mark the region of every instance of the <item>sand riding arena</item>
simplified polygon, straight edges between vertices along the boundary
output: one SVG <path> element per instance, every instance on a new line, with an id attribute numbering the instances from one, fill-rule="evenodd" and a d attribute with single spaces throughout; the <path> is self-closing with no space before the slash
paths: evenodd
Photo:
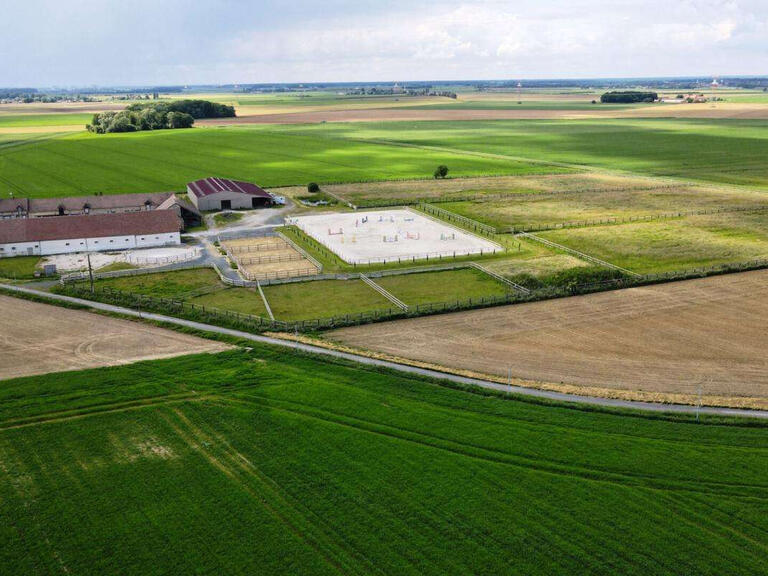
<path id="1" fill-rule="evenodd" d="M 336 254 L 347 263 L 356 264 L 381 263 L 432 258 L 491 254 L 504 250 L 500 245 L 414 211 L 406 209 L 395 209 L 364 212 L 330 213 L 290 218 L 285 223 L 295 226 Z"/>

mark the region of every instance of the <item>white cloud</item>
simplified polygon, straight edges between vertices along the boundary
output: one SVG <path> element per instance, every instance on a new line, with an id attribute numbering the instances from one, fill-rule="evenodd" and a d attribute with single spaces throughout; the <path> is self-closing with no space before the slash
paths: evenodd
<path id="1" fill-rule="evenodd" d="M 768 72 L 768 6 L 764 0 L 593 0 L 484 1 L 434 0 L 381 2 L 374 0 L 295 0 L 288 7 L 274 0 L 220 0 L 211 4 L 188 0 L 137 0 L 128 4 L 111 0 L 74 0 L 65 4 L 52 0 L 11 0 L 0 29 L 0 52 L 10 56 L 0 61 L 0 82 L 17 84 L 90 83 L 169 83 L 382 80 L 594 76 L 647 76 L 697 74 L 759 74 Z M 40 13 L 52 16 L 41 21 Z"/>

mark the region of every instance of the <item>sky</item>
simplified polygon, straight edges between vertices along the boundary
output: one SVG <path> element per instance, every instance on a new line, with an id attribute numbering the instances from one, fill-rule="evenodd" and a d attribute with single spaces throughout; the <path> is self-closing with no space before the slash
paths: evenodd
<path id="1" fill-rule="evenodd" d="M 3 0 L 0 15 L 0 87 L 37 87 L 116 86 L 298 82 L 336 82 L 440 80 L 758 75 L 768 75 L 768 0 L 527 0 L 523 1 L 383 0 L 276 1 L 272 0 Z"/>

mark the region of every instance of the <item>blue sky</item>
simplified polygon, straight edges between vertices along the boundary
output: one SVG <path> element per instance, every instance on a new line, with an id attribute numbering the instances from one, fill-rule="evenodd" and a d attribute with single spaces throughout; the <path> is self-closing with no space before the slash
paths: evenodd
<path id="1" fill-rule="evenodd" d="M 346 81 L 389 81 L 505 78 L 622 77 L 692 75 L 768 74 L 768 0 L 635 0 L 417 1 L 317 1 L 167 0 L 3 0 L 0 21 L 0 86 L 55 86 Z"/>

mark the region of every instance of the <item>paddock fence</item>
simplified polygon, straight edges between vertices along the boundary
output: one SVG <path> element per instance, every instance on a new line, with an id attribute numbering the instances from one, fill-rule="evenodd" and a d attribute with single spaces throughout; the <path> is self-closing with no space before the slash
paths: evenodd
<path id="1" fill-rule="evenodd" d="M 328 317 L 291 321 L 282 321 L 199 305 L 179 299 L 171 299 L 148 296 L 97 286 L 92 292 L 87 282 L 69 282 L 61 284 L 59 291 L 76 296 L 140 310 L 151 311 L 248 331 L 260 332 L 269 330 L 310 332 L 396 319 L 407 318 L 503 305 L 531 302 L 610 290 L 718 275 L 723 274 L 768 268 L 768 259 L 758 259 L 739 263 L 704 267 L 632 277 L 625 276 L 605 281 L 536 289 L 527 293 L 510 292 L 502 296 L 493 296 L 411 305 L 406 310 L 396 307 Z"/>

